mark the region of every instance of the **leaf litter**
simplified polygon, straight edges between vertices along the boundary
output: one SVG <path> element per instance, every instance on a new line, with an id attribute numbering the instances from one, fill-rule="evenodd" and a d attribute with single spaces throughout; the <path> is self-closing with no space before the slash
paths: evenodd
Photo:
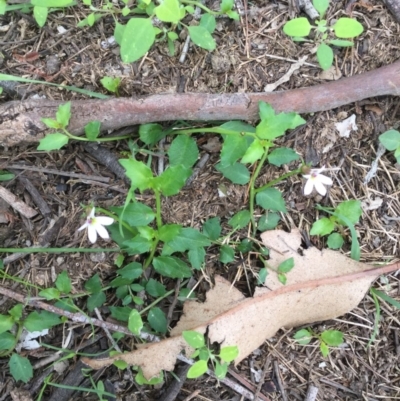
<path id="1" fill-rule="evenodd" d="M 206 301 L 202 303 L 189 301 L 185 303 L 182 317 L 171 333 L 171 337 L 156 343 L 146 344 L 128 353 L 104 359 L 95 359 L 83 358 L 83 362 L 95 370 L 109 365 L 118 360 L 122 360 L 131 365 L 139 366 L 147 379 L 158 375 L 161 370 L 172 371 L 179 355 L 183 350 L 188 357 L 193 351 L 181 336 L 184 330 L 194 330 L 207 335 L 210 343 L 216 342 L 223 346 L 237 346 L 240 352 L 234 363 L 240 362 L 283 327 L 287 328 L 335 318 L 352 310 L 360 303 L 371 284 L 379 275 L 399 269 L 397 264 L 374 268 L 367 264 L 355 261 L 337 252 L 327 249 L 320 251 L 316 248 L 301 249 L 301 234 L 297 229 L 289 233 L 278 230 L 264 232 L 261 236 L 263 242 L 270 251 L 269 265 L 275 270 L 284 260 L 293 257 L 296 266 L 287 274 L 288 285 L 281 284 L 273 272 L 268 275 L 264 287 L 258 287 L 253 297 L 247 298 L 222 277 L 215 275 L 215 287 L 208 292 Z"/>

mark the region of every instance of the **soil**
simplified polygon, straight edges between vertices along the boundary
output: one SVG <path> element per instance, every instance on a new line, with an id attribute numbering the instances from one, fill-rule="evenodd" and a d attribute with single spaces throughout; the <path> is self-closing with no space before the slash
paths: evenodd
<path id="1" fill-rule="evenodd" d="M 283 76 L 295 61 L 306 55 L 307 60 L 277 91 L 305 87 L 327 81 L 317 64 L 313 43 L 296 44 L 282 32 L 282 25 L 297 12 L 284 1 L 266 2 L 245 0 L 245 10 L 238 23 L 226 18 L 218 19 L 216 33 L 217 49 L 211 53 L 192 45 L 184 62 L 178 61 L 186 38 L 181 34 L 174 56 L 170 56 L 165 42 L 158 42 L 144 58 L 131 64 L 122 64 L 117 45 L 104 45 L 113 34 L 112 18 L 104 18 L 92 27 L 76 28 L 77 23 L 88 11 L 81 5 L 50 13 L 45 28 L 39 29 L 31 14 L 11 11 L 0 17 L 1 73 L 78 87 L 107 94 L 99 81 L 105 76 L 121 77 L 119 96 L 124 97 L 176 92 L 231 93 L 260 92 Z M 386 130 L 399 127 L 400 109 L 398 96 L 372 98 L 332 110 L 304 116 L 308 123 L 280 139 L 280 144 L 294 149 L 313 167 L 326 166 L 334 182 L 326 197 L 303 195 L 304 181 L 300 176 L 290 177 L 278 186 L 288 204 L 288 214 L 282 214 L 279 229 L 299 228 L 309 246 L 326 247 L 323 239 L 309 235 L 311 225 L 320 215 L 315 205 L 334 206 L 347 199 L 359 199 L 363 206 L 363 216 L 356 227 L 361 247 L 361 261 L 376 265 L 399 260 L 400 252 L 398 245 L 400 205 L 399 196 L 400 168 L 391 152 L 386 152 L 377 159 L 379 148 L 378 136 Z M 400 400 L 400 311 L 390 304 L 382 302 L 380 317 L 373 299 L 368 293 L 357 308 L 340 318 L 311 325 L 315 333 L 327 329 L 342 330 L 346 342 L 323 358 L 316 341 L 302 347 L 292 338 L 298 328 L 281 330 L 236 367 L 231 367 L 228 377 L 245 387 L 247 381 L 260 388 L 264 400 Z M 36 151 L 36 146 L 1 148 L 0 167 L 16 174 L 16 178 L 1 184 L 18 198 L 39 212 L 34 218 L 25 218 L 0 199 L 0 246 L 10 248 L 28 247 L 33 245 L 75 248 L 88 246 L 87 238 L 76 230 L 83 224 L 83 206 L 91 203 L 104 208 L 123 205 L 129 188 L 124 180 L 102 164 L 81 144 L 73 143 L 59 151 L 51 152 Z M 210 217 L 219 216 L 224 227 L 231 216 L 244 207 L 248 199 L 248 187 L 231 184 L 215 170 L 221 145 L 218 136 L 197 136 L 202 158 L 206 153 L 209 159 L 179 195 L 162 200 L 163 221 L 198 228 Z M 334 76 L 348 77 L 392 63 L 400 58 L 400 25 L 380 1 L 345 2 L 337 0 L 329 8 L 329 18 L 352 15 L 363 24 L 365 31 L 355 42 L 354 48 L 335 49 Z M 2 254 L 7 273 L 40 288 L 53 287 L 56 276 L 64 269 L 72 279 L 73 293 L 80 293 L 89 278 L 98 273 L 105 287 L 115 276 L 115 253 L 75 253 L 63 254 L 25 254 L 10 258 L 10 254 Z M 91 388 L 90 380 L 82 374 L 78 356 L 65 360 L 62 368 L 56 370 L 45 358 L 55 356 L 56 350 L 43 347 L 21 353 L 35 365 L 34 376 L 28 383 L 16 382 L 9 373 L 8 358 L 0 358 L 0 401 L 38 399 L 45 377 L 51 374 L 51 383 Z M 256 261 L 246 258 L 227 265 L 219 264 L 217 250 L 210 247 L 204 270 L 195 272 L 197 297 L 203 301 L 215 274 L 223 275 L 248 297 L 254 289 L 254 275 L 260 268 Z M 107 390 L 122 400 L 168 400 L 169 385 L 176 382 L 174 376 L 167 372 L 163 385 L 139 387 L 128 372 L 111 367 L 94 373 L 93 380 L 102 380 Z M 42 340 L 47 344 L 93 354 L 107 350 L 111 345 L 103 329 L 70 322 L 51 330 Z M 208 376 L 186 381 L 183 376 L 175 400 L 243 400 L 233 389 Z M 36 97 L 63 101 L 84 99 L 84 95 L 40 84 L 10 84 L 2 81 L 1 102 Z M 96 395 L 47 386 L 40 399 L 55 401 L 89 399 L 99 399 Z M 399 274 L 395 273 L 379 279 L 373 286 L 400 300 Z M 339 135 L 335 124 L 355 114 L 357 128 L 347 137 Z M 21 294 L 38 295 L 35 287 L 29 288 L 15 281 L 4 279 L 0 286 Z M 266 166 L 257 185 L 266 183 L 294 165 L 281 167 Z M 127 142 L 122 141 L 101 146 L 117 159 L 129 151 Z M 108 320 L 110 306 L 119 301 L 107 290 L 107 303 L 99 311 Z M 6 315 L 15 302 L 5 296 L 0 302 L 0 313 Z M 380 331 L 373 342 L 367 347 L 377 317 Z M 312 385 L 318 388 L 317 398 L 305 398 Z M 153 199 L 145 193 L 137 198 L 153 207 Z M 121 342 L 123 350 L 132 349 L 132 341 L 126 339 Z M 174 311 L 172 325 L 179 316 L 182 306 L 178 303 Z M 175 300 L 172 295 L 162 306 L 166 311 Z M 175 289 L 176 281 L 166 279 L 167 289 Z M 376 175 L 366 179 L 376 159 Z M 94 247 L 113 247 L 112 243 L 100 242 Z M 76 177 L 62 175 L 59 171 L 82 174 Z M 345 245 L 341 251 L 350 256 L 350 245 Z M 178 376 L 186 364 L 179 363 L 176 372 Z M 35 203 L 39 196 L 44 200 L 40 209 Z M 123 131 L 137 133 L 137 127 L 129 127 Z M 20 164 L 34 167 L 30 169 L 17 169 Z M 158 160 L 156 156 L 152 164 L 156 172 Z M 37 193 L 28 190 L 27 179 Z M 213 2 L 205 2 L 210 8 L 217 7 Z M 96 176 L 110 179 L 98 182 Z M 66 342 L 70 330 L 73 338 Z"/>

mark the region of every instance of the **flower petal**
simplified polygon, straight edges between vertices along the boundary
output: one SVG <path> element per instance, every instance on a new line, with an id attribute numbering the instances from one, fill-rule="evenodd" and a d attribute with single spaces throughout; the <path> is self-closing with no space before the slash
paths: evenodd
<path id="1" fill-rule="evenodd" d="M 97 216 L 96 219 L 96 223 L 101 224 L 99 225 L 106 226 L 111 225 L 114 221 L 114 219 L 110 217 L 104 216 Z"/>
<path id="2" fill-rule="evenodd" d="M 108 239 L 109 237 L 108 231 L 100 224 L 96 224 L 94 227 L 98 234 L 104 239 Z"/>
<path id="3" fill-rule="evenodd" d="M 305 194 L 303 195 L 310 195 L 313 190 L 314 184 L 314 180 L 310 179 L 308 179 L 304 187 L 303 193 Z"/>
<path id="4" fill-rule="evenodd" d="M 88 222 L 86 222 L 76 231 L 80 231 L 88 227 L 89 226 Z"/>
<path id="5" fill-rule="evenodd" d="M 314 184 L 315 188 L 320 195 L 325 196 L 327 192 L 327 191 L 323 183 L 319 180 L 315 180 Z"/>
<path id="6" fill-rule="evenodd" d="M 330 177 L 320 174 L 321 175 L 317 175 L 319 176 L 317 177 L 320 182 L 325 185 L 332 185 L 333 183 L 332 179 Z"/>
<path id="7" fill-rule="evenodd" d="M 97 240 L 97 228 L 95 226 L 91 225 L 89 225 L 88 228 L 88 237 L 90 242 L 94 244 Z"/>
<path id="8" fill-rule="evenodd" d="M 90 218 L 94 218 L 95 216 L 95 210 L 94 206 L 91 210 L 90 214 L 87 216 Z"/>

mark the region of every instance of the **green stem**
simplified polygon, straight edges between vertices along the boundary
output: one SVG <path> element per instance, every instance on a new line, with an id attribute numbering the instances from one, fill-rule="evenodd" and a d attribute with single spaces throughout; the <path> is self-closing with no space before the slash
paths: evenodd
<path id="1" fill-rule="evenodd" d="M 249 203 L 250 215 L 251 223 L 253 231 L 253 236 L 255 235 L 256 231 L 256 227 L 254 215 L 254 207 L 255 197 L 256 191 L 254 185 L 257 178 L 264 164 L 264 163 L 268 156 L 269 147 L 265 147 L 265 150 L 263 155 L 260 160 L 258 165 L 257 165 L 256 169 L 252 175 L 249 186 L 250 186 L 249 197 Z"/>
<path id="2" fill-rule="evenodd" d="M 172 132 L 175 134 L 179 134 L 190 135 L 194 133 L 217 133 L 223 135 L 242 135 L 251 136 L 255 138 L 256 138 L 256 134 L 255 133 L 247 132 L 241 132 L 230 130 L 224 128 L 218 127 L 213 127 L 209 128 L 199 128 L 185 129 L 173 130 Z"/>
<path id="3" fill-rule="evenodd" d="M 159 230 L 162 226 L 161 207 L 161 196 L 160 191 L 154 189 L 156 201 L 156 219 L 157 227 Z"/>
<path id="4" fill-rule="evenodd" d="M 127 135 L 111 137 L 103 138 L 97 138 L 94 140 L 89 139 L 85 137 L 76 136 L 70 133 L 65 129 L 63 129 L 64 133 L 71 139 L 78 140 L 76 141 L 95 142 L 104 142 L 115 141 L 120 140 L 127 139 L 131 138 L 131 135 Z"/>
<path id="5" fill-rule="evenodd" d="M 255 189 L 255 193 L 261 192 L 266 189 L 273 186 L 282 181 L 294 175 L 297 175 L 301 173 L 301 169 L 297 169 L 295 170 L 284 174 L 276 179 L 271 181 L 259 188 Z"/>
<path id="6" fill-rule="evenodd" d="M 119 217 L 112 213 L 107 210 L 100 207 L 96 207 L 96 212 L 100 212 L 112 218 L 116 221 L 120 223 L 120 224 L 134 235 L 138 234 L 137 233 L 137 231 L 132 227 L 124 221 L 119 218 Z"/>

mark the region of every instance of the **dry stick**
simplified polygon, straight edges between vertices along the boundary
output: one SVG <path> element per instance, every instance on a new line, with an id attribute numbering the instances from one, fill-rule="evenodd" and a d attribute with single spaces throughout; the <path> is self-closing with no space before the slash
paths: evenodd
<path id="1" fill-rule="evenodd" d="M 83 134 L 85 124 L 95 120 L 100 121 L 104 130 L 116 129 L 131 125 L 160 121 L 183 120 L 219 121 L 224 120 L 258 120 L 258 101 L 270 103 L 277 112 L 311 113 L 335 108 L 370 97 L 400 94 L 400 60 L 390 65 L 354 76 L 305 88 L 269 93 L 204 94 L 199 93 L 154 95 L 143 98 L 113 98 L 105 100 L 80 100 L 72 102 L 72 117 L 68 129 L 74 134 Z M 12 145 L 36 142 L 50 132 L 40 120 L 44 117 L 53 118 L 62 101 L 42 100 L 30 100 L 22 102 L 15 101 L 0 105 L 0 145 Z"/>
<path id="2" fill-rule="evenodd" d="M 306 396 L 304 400 L 305 401 L 315 401 L 319 390 L 317 386 L 316 388 L 315 386 L 310 384 L 307 391 Z"/>

